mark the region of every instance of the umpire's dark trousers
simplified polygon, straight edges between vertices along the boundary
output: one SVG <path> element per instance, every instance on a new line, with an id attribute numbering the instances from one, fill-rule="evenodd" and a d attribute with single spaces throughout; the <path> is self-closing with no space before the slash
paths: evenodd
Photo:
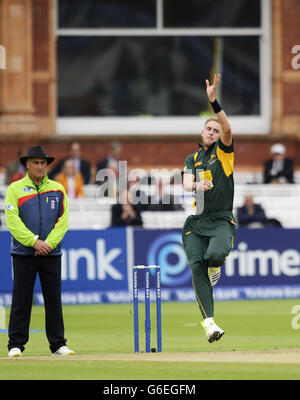
<path id="1" fill-rule="evenodd" d="M 45 323 L 46 333 L 50 346 L 51 352 L 55 352 L 57 349 L 66 344 L 66 340 L 64 337 L 64 329 L 61 298 L 61 256 L 23 256 L 13 255 L 13 266 L 14 280 L 13 293 L 8 333 L 9 337 L 8 349 L 16 347 L 23 351 L 29 338 L 29 329 L 33 296 L 33 291 L 37 273 L 39 274 L 44 301 L 45 309 Z"/>

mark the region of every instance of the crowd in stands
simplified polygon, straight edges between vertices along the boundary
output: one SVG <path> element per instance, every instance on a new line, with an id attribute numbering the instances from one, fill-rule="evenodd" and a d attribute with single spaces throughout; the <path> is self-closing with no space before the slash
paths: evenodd
<path id="1" fill-rule="evenodd" d="M 264 164 L 264 183 L 268 184 L 273 183 L 294 183 L 294 162 L 292 159 L 285 157 L 286 149 L 284 145 L 280 143 L 276 143 L 270 148 L 271 158 L 267 160 Z"/>
<path id="2" fill-rule="evenodd" d="M 58 182 L 63 185 L 69 198 L 79 198 L 85 196 L 84 191 L 84 178 L 81 172 L 77 171 L 75 167 L 75 161 L 71 158 L 67 158 L 63 163 L 61 171 L 53 178 Z"/>
<path id="3" fill-rule="evenodd" d="M 282 227 L 281 223 L 276 219 L 271 218 L 267 218 L 264 208 L 261 205 L 254 202 L 253 194 L 249 193 L 244 196 L 244 204 L 240 207 L 237 208 L 237 222 L 240 227 L 254 228 L 273 227 Z"/>
<path id="4" fill-rule="evenodd" d="M 142 211 L 183 211 L 183 207 L 175 196 L 166 190 L 165 182 L 160 177 L 155 181 L 156 189 L 150 196 L 141 190 L 139 185 L 140 177 L 132 176 L 128 179 L 127 186 L 121 193 L 117 193 L 117 184 L 119 176 L 119 162 L 122 158 L 122 144 L 115 142 L 111 143 L 109 154 L 103 159 L 98 161 L 96 165 L 96 175 L 93 176 L 90 162 L 82 157 L 81 143 L 75 142 L 69 146 L 69 153 L 64 158 L 60 159 L 48 173 L 49 178 L 60 182 L 64 187 L 70 199 L 85 198 L 85 185 L 91 184 L 104 185 L 103 196 L 111 196 L 119 200 L 111 207 L 111 226 L 126 226 L 130 225 L 143 226 Z M 270 151 L 270 159 L 266 160 L 263 166 L 263 183 L 268 184 L 294 183 L 294 161 L 285 156 L 286 150 L 284 144 L 278 143 L 271 146 Z M 249 192 L 245 196 L 243 205 L 237 208 L 237 221 L 239 226 L 243 227 L 254 228 L 270 226 L 281 227 L 281 222 L 275 219 L 267 218 L 266 213 L 262 206 L 254 201 L 253 195 Z M 25 176 L 26 172 L 19 160 L 27 151 L 23 146 L 18 150 L 17 159 L 6 164 L 5 183 L 7 185 Z M 114 187 L 109 187 L 107 173 L 101 177 L 101 171 L 110 171 L 114 177 L 111 181 Z M 173 183 L 168 181 L 168 188 Z"/>

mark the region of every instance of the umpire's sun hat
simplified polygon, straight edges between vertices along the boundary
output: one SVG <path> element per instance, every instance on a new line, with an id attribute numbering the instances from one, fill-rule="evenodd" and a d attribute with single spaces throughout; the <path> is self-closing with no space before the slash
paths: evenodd
<path id="1" fill-rule="evenodd" d="M 47 162 L 47 166 L 48 165 L 53 162 L 55 158 L 47 156 L 47 155 L 43 147 L 39 145 L 37 146 L 33 146 L 28 150 L 28 154 L 27 155 L 20 158 L 20 161 L 23 166 L 26 167 L 26 163 L 29 158 L 45 158 Z"/>

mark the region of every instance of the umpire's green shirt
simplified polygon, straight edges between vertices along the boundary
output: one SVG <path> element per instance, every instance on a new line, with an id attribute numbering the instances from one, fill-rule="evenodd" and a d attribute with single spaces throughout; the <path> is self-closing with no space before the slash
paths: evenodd
<path id="1" fill-rule="evenodd" d="M 197 151 L 186 158 L 184 166 L 184 173 L 191 173 L 196 177 L 195 181 L 206 179 L 213 183 L 213 188 L 205 192 L 202 197 L 203 205 L 196 204 L 198 210 L 198 205 L 203 210 L 201 214 L 206 214 L 217 213 L 221 215 L 224 211 L 224 216 L 232 215 L 234 190 L 233 174 L 234 154 L 234 148 L 233 143 L 229 146 L 224 145 L 220 139 L 219 139 L 205 151 L 202 145 Z"/>

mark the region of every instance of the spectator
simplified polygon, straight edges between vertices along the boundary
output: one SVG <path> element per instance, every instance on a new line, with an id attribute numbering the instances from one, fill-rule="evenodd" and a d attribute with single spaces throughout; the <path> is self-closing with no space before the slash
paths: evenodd
<path id="1" fill-rule="evenodd" d="M 183 210 L 183 208 L 176 197 L 165 190 L 164 182 L 163 182 L 162 178 L 159 178 L 157 182 L 157 188 L 156 193 L 149 198 L 149 210 L 152 211 L 178 211 Z"/>
<path id="2" fill-rule="evenodd" d="M 143 224 L 139 206 L 131 203 L 131 193 L 124 189 L 120 196 L 120 202 L 112 206 L 111 222 L 111 226 L 115 227 L 118 226 L 142 226 Z"/>
<path id="3" fill-rule="evenodd" d="M 27 150 L 25 147 L 21 147 L 18 151 L 17 156 L 19 157 L 15 160 L 11 161 L 6 165 L 5 184 L 8 185 L 18 180 L 23 178 L 26 174 L 26 170 L 19 160 L 22 157 L 27 155 Z"/>
<path id="4" fill-rule="evenodd" d="M 122 151 L 122 147 L 119 143 L 115 142 L 112 142 L 110 148 L 110 152 L 107 157 L 103 160 L 99 161 L 97 164 L 97 172 L 100 170 L 108 168 L 113 170 L 116 176 L 120 175 L 119 174 L 119 164 L 120 156 Z"/>
<path id="5" fill-rule="evenodd" d="M 140 188 L 140 178 L 139 176 L 130 174 L 128 177 L 128 189 L 130 193 L 132 201 L 132 203 L 136 204 L 139 208 L 140 211 L 146 211 L 149 209 L 148 198 L 147 194 Z"/>
<path id="6" fill-rule="evenodd" d="M 82 176 L 80 172 L 76 172 L 73 159 L 67 159 L 64 163 L 62 170 L 55 178 L 56 181 L 63 185 L 68 196 L 70 199 L 84 197 L 84 182 Z"/>
<path id="7" fill-rule="evenodd" d="M 116 142 L 112 142 L 110 148 L 110 152 L 107 157 L 103 160 L 99 161 L 96 166 L 97 170 L 96 181 L 97 184 L 102 185 L 108 181 L 109 185 L 109 188 L 106 188 L 102 193 L 104 197 L 111 197 L 116 198 L 117 194 L 118 181 L 119 177 L 119 161 L 122 149 L 121 145 Z M 102 174 L 98 173 L 102 170 Z"/>
<path id="8" fill-rule="evenodd" d="M 237 217 L 238 223 L 240 227 L 256 228 L 271 227 L 271 226 L 276 227 L 281 227 L 281 223 L 275 219 L 269 219 L 267 218 L 264 210 L 260 204 L 255 204 L 252 194 L 246 194 L 244 200 L 244 206 L 237 208 Z"/>
<path id="9" fill-rule="evenodd" d="M 272 146 L 270 150 L 272 157 L 272 159 L 267 160 L 264 165 L 264 183 L 294 183 L 294 164 L 293 160 L 289 158 L 285 158 L 286 147 L 281 143 L 277 143 Z"/>
<path id="10" fill-rule="evenodd" d="M 69 157 L 61 159 L 56 165 L 48 174 L 48 175 L 50 179 L 54 179 L 56 175 L 60 173 L 67 158 L 74 160 L 74 164 L 76 172 L 80 172 L 82 175 L 84 182 L 84 184 L 89 184 L 90 181 L 91 171 L 90 163 L 87 161 L 81 158 L 81 147 L 80 143 L 76 142 L 73 142 L 70 146 L 70 153 Z"/>

